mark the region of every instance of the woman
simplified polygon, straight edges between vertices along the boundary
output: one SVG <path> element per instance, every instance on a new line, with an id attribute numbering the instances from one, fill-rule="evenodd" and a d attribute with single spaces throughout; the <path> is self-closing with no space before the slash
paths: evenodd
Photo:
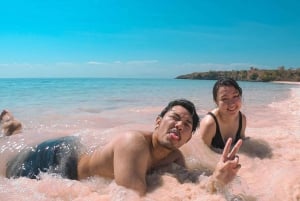
<path id="1" fill-rule="evenodd" d="M 200 124 L 199 133 L 205 144 L 215 150 L 224 149 L 226 142 L 229 138 L 233 139 L 234 144 L 240 139 L 244 139 L 245 137 L 246 119 L 245 115 L 241 113 L 242 101 L 241 102 L 242 94 L 242 90 L 234 79 L 228 78 L 220 78 L 215 84 L 213 88 L 213 98 L 217 106 L 217 107 L 210 112 L 201 120 Z"/>

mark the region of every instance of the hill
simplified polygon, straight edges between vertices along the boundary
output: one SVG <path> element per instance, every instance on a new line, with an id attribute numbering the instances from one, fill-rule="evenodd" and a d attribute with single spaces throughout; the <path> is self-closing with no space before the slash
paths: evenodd
<path id="1" fill-rule="evenodd" d="M 300 82 L 300 68 L 294 69 L 287 69 L 283 66 L 279 67 L 277 68 L 279 69 L 273 70 L 259 69 L 252 67 L 248 70 L 243 70 L 235 71 L 237 70 L 227 71 L 218 71 L 200 72 L 196 72 L 189 74 L 177 76 L 176 79 L 189 79 L 210 80 L 216 80 L 222 77 L 229 77 L 234 79 L 238 81 L 260 81 L 264 82 L 275 81 L 289 81 Z"/>

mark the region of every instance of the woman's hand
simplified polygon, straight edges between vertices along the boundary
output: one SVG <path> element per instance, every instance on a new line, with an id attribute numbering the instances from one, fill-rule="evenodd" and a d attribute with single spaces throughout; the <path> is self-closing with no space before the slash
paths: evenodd
<path id="1" fill-rule="evenodd" d="M 230 137 L 227 141 L 221 157 L 217 165 L 213 174 L 210 179 L 210 181 L 208 185 L 209 189 L 209 191 L 213 192 L 216 190 L 216 186 L 223 186 L 227 184 L 233 180 L 241 166 L 239 163 L 239 159 L 238 155 L 236 155 L 239 149 L 242 144 L 242 140 L 239 140 L 230 152 L 232 141 Z"/>

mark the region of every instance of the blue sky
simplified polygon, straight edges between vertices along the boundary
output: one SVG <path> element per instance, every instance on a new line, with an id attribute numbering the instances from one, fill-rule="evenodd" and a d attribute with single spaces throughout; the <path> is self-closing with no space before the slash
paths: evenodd
<path id="1" fill-rule="evenodd" d="M 49 0 L 7 0 L 0 3 L 0 77 L 123 77 L 146 78 L 173 78 L 178 75 L 213 70 L 231 70 L 248 69 L 252 66 L 267 69 L 275 69 L 280 66 L 288 68 L 300 68 L 300 1 L 294 0 L 206 0 L 175 0 L 169 1 L 153 0 L 149 1 L 141 0 L 61 0 L 57 1 Z"/>

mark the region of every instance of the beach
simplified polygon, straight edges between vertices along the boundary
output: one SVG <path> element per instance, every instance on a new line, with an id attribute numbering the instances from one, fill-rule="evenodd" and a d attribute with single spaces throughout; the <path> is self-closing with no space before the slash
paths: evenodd
<path id="1" fill-rule="evenodd" d="M 79 86 L 74 82 L 67 82 L 68 86 L 49 81 L 42 81 L 46 85 L 51 97 L 48 97 L 40 82 L 21 89 L 19 84 L 15 86 L 19 93 L 14 92 L 7 95 L 7 91 L 0 91 L 3 95 L 3 107 L 12 111 L 18 119 L 24 123 L 24 132 L 14 136 L 0 138 L 1 151 L 0 160 L 0 198 L 7 201 L 20 200 L 40 200 L 44 201 L 58 200 L 143 200 L 147 201 L 166 200 L 200 200 L 235 200 L 240 199 L 251 201 L 280 201 L 284 200 L 293 201 L 300 201 L 300 89 L 298 85 L 284 85 L 277 83 L 260 84 L 250 83 L 240 83 L 245 93 L 242 110 L 247 117 L 246 139 L 239 153 L 241 168 L 236 179 L 232 183 L 213 194 L 208 193 L 205 187 L 208 177 L 220 156 L 204 146 L 196 132 L 191 141 L 181 149 L 185 156 L 189 167 L 194 170 L 194 175 L 185 174 L 180 167 L 172 166 L 173 172 L 156 171 L 148 175 L 147 180 L 149 187 L 146 196 L 138 199 L 135 193 L 118 185 L 112 180 L 96 177 L 80 181 L 64 179 L 56 175 L 42 174 L 42 180 L 33 180 L 25 178 L 13 179 L 5 178 L 5 163 L 15 155 L 44 140 L 67 135 L 78 136 L 90 153 L 98 146 L 102 146 L 114 136 L 126 130 L 137 129 L 152 130 L 156 116 L 168 101 L 176 97 L 185 97 L 195 102 L 200 117 L 204 116 L 208 110 L 214 107 L 211 95 L 211 89 L 213 81 L 206 82 L 184 81 L 162 81 L 157 85 L 157 80 L 153 81 L 141 80 L 134 82 L 124 81 L 119 85 L 114 82 L 108 84 L 107 93 L 104 86 L 96 86 L 95 81 L 88 84 L 87 89 L 78 90 L 78 86 L 83 87 L 86 82 L 81 82 Z M 192 182 L 190 177 L 197 177 L 198 182 Z M 150 87 L 146 88 L 138 88 L 142 85 Z M 26 90 L 32 92 L 26 95 Z"/>
<path id="2" fill-rule="evenodd" d="M 300 85 L 300 82 L 296 82 L 286 81 L 273 81 L 273 83 L 286 84 L 291 84 L 294 85 L 292 84 L 299 85 Z"/>

